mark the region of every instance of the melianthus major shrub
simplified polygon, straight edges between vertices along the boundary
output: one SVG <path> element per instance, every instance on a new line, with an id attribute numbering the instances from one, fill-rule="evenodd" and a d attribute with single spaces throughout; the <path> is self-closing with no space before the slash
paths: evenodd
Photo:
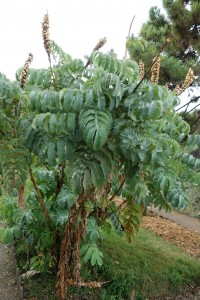
<path id="1" fill-rule="evenodd" d="M 167 210 L 174 208 L 185 208 L 189 202 L 184 187 L 186 183 L 199 184 L 200 180 L 199 172 L 200 160 L 193 157 L 190 153 L 200 145 L 200 135 L 190 135 L 190 127 L 174 110 L 179 101 L 177 97 L 165 87 L 144 80 L 139 83 L 139 69 L 137 64 L 130 60 L 120 60 L 110 54 L 104 54 L 98 51 L 93 51 L 85 67 L 83 60 L 70 58 L 56 43 L 51 42 L 48 55 L 50 62 L 53 55 L 56 63 L 47 69 L 29 69 L 32 58 L 27 61 L 23 70 L 18 71 L 14 83 L 1 74 L 0 78 L 0 154 L 1 186 L 4 194 L 16 190 L 21 211 L 20 228 L 27 243 L 31 244 L 37 254 L 40 254 L 40 260 L 34 257 L 31 262 L 36 268 L 44 265 L 40 262 L 47 256 L 57 266 L 58 272 L 57 292 L 59 299 L 64 299 L 69 284 L 100 286 L 97 282 L 84 283 L 80 278 L 81 258 L 83 263 L 90 262 L 92 266 L 102 264 L 103 253 L 97 248 L 97 242 L 101 235 L 100 229 L 102 225 L 110 226 L 108 218 L 119 231 L 124 231 L 130 241 L 140 222 L 142 207 L 151 204 Z M 112 200 L 120 194 L 123 198 L 123 204 L 118 207 Z"/>

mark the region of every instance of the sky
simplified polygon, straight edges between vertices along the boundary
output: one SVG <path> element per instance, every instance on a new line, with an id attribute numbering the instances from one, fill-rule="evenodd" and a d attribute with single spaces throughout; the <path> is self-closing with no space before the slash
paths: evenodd
<path id="1" fill-rule="evenodd" d="M 132 18 L 135 16 L 132 27 L 131 34 L 137 35 L 143 23 L 147 21 L 150 7 L 157 6 L 164 12 L 162 5 L 162 0 L 103 0 L 99 1 L 91 0 L 25 0 L 8 0 L 1 1 L 0 18 L 0 72 L 4 73 L 9 79 L 15 79 L 15 73 L 18 68 L 22 67 L 30 52 L 33 53 L 34 58 L 31 67 L 36 68 L 49 67 L 47 56 L 43 46 L 41 24 L 44 14 L 48 12 L 50 20 L 50 39 L 55 41 L 63 50 L 74 58 L 79 58 L 84 59 L 85 55 L 89 55 L 100 38 L 107 37 L 107 42 L 101 51 L 106 52 L 113 48 L 119 59 L 123 58 L 125 51 L 125 44 Z M 185 95 L 181 101 L 181 105 L 188 100 Z"/>
<path id="2" fill-rule="evenodd" d="M 150 7 L 155 6 L 162 7 L 162 0 L 103 0 L 99 1 L 91 0 L 47 0 L 8 0 L 1 1 L 0 18 L 0 72 L 4 73 L 9 79 L 14 79 L 16 70 L 23 65 L 28 56 L 31 51 L 35 57 L 31 67 L 44 67 L 48 65 L 47 57 L 43 45 L 41 30 L 41 24 L 44 14 L 48 11 L 50 22 L 50 39 L 54 40 L 61 47 L 74 58 L 79 58 L 83 59 L 85 55 L 89 55 L 100 38 L 107 37 L 107 42 L 102 50 L 106 52 L 112 48 L 118 54 L 118 58 L 123 58 L 125 51 L 125 43 L 131 21 L 134 15 L 135 17 L 131 31 L 134 35 L 138 34 L 142 24 L 147 21 Z"/>

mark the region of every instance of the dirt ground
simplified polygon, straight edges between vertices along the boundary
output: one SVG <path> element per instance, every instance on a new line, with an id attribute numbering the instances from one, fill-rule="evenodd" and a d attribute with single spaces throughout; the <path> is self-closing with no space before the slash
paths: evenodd
<path id="1" fill-rule="evenodd" d="M 17 290 L 14 273 L 14 268 L 12 262 L 10 251 L 8 246 L 0 244 L 0 300 L 17 300 Z"/>

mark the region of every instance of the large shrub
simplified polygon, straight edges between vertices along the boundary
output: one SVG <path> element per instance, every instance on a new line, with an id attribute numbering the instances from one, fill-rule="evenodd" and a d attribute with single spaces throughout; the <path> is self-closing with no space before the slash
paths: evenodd
<path id="1" fill-rule="evenodd" d="M 54 265 L 58 270 L 57 292 L 59 299 L 64 299 L 69 284 L 96 286 L 101 286 L 100 282 L 85 282 L 80 278 L 81 258 L 83 263 L 90 262 L 92 266 L 102 265 L 103 254 L 97 247 L 97 240 L 101 238 L 100 226 L 108 227 L 112 225 L 120 231 L 125 231 L 129 242 L 141 218 L 142 207 L 152 204 L 168 210 L 172 207 L 185 208 L 188 204 L 188 199 L 184 189 L 184 182 L 199 183 L 200 161 L 189 154 L 200 144 L 200 137 L 189 135 L 190 127 L 175 111 L 175 107 L 179 101 L 177 97 L 165 87 L 143 80 L 139 81 L 139 66 L 133 61 L 128 60 L 122 61 L 109 54 L 104 54 L 98 51 L 102 41 L 91 54 L 86 65 L 79 59 L 73 59 L 48 38 L 48 16 L 45 16 L 43 27 L 43 37 L 50 64 L 49 69 L 31 69 L 30 64 L 33 57 L 31 53 L 22 70 L 17 71 L 15 82 L 11 82 L 4 75 L 0 75 L 0 117 L 1 184 L 5 200 L 8 192 L 17 197 L 19 208 L 17 221 L 23 238 L 28 248 L 32 248 L 34 255 L 31 261 L 32 267 L 43 268 L 44 262 L 49 266 Z M 122 195 L 124 200 L 118 207 L 112 200 L 118 195 Z M 54 57 L 55 64 L 51 63 Z"/>

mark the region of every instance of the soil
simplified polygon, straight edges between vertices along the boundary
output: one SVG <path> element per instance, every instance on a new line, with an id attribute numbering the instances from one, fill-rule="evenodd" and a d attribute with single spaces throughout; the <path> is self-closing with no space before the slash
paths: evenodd
<path id="1" fill-rule="evenodd" d="M 17 287 L 16 285 L 14 272 L 14 268 L 11 257 L 11 252 L 9 248 L 9 246 L 0 244 L 0 300 L 17 300 Z"/>

